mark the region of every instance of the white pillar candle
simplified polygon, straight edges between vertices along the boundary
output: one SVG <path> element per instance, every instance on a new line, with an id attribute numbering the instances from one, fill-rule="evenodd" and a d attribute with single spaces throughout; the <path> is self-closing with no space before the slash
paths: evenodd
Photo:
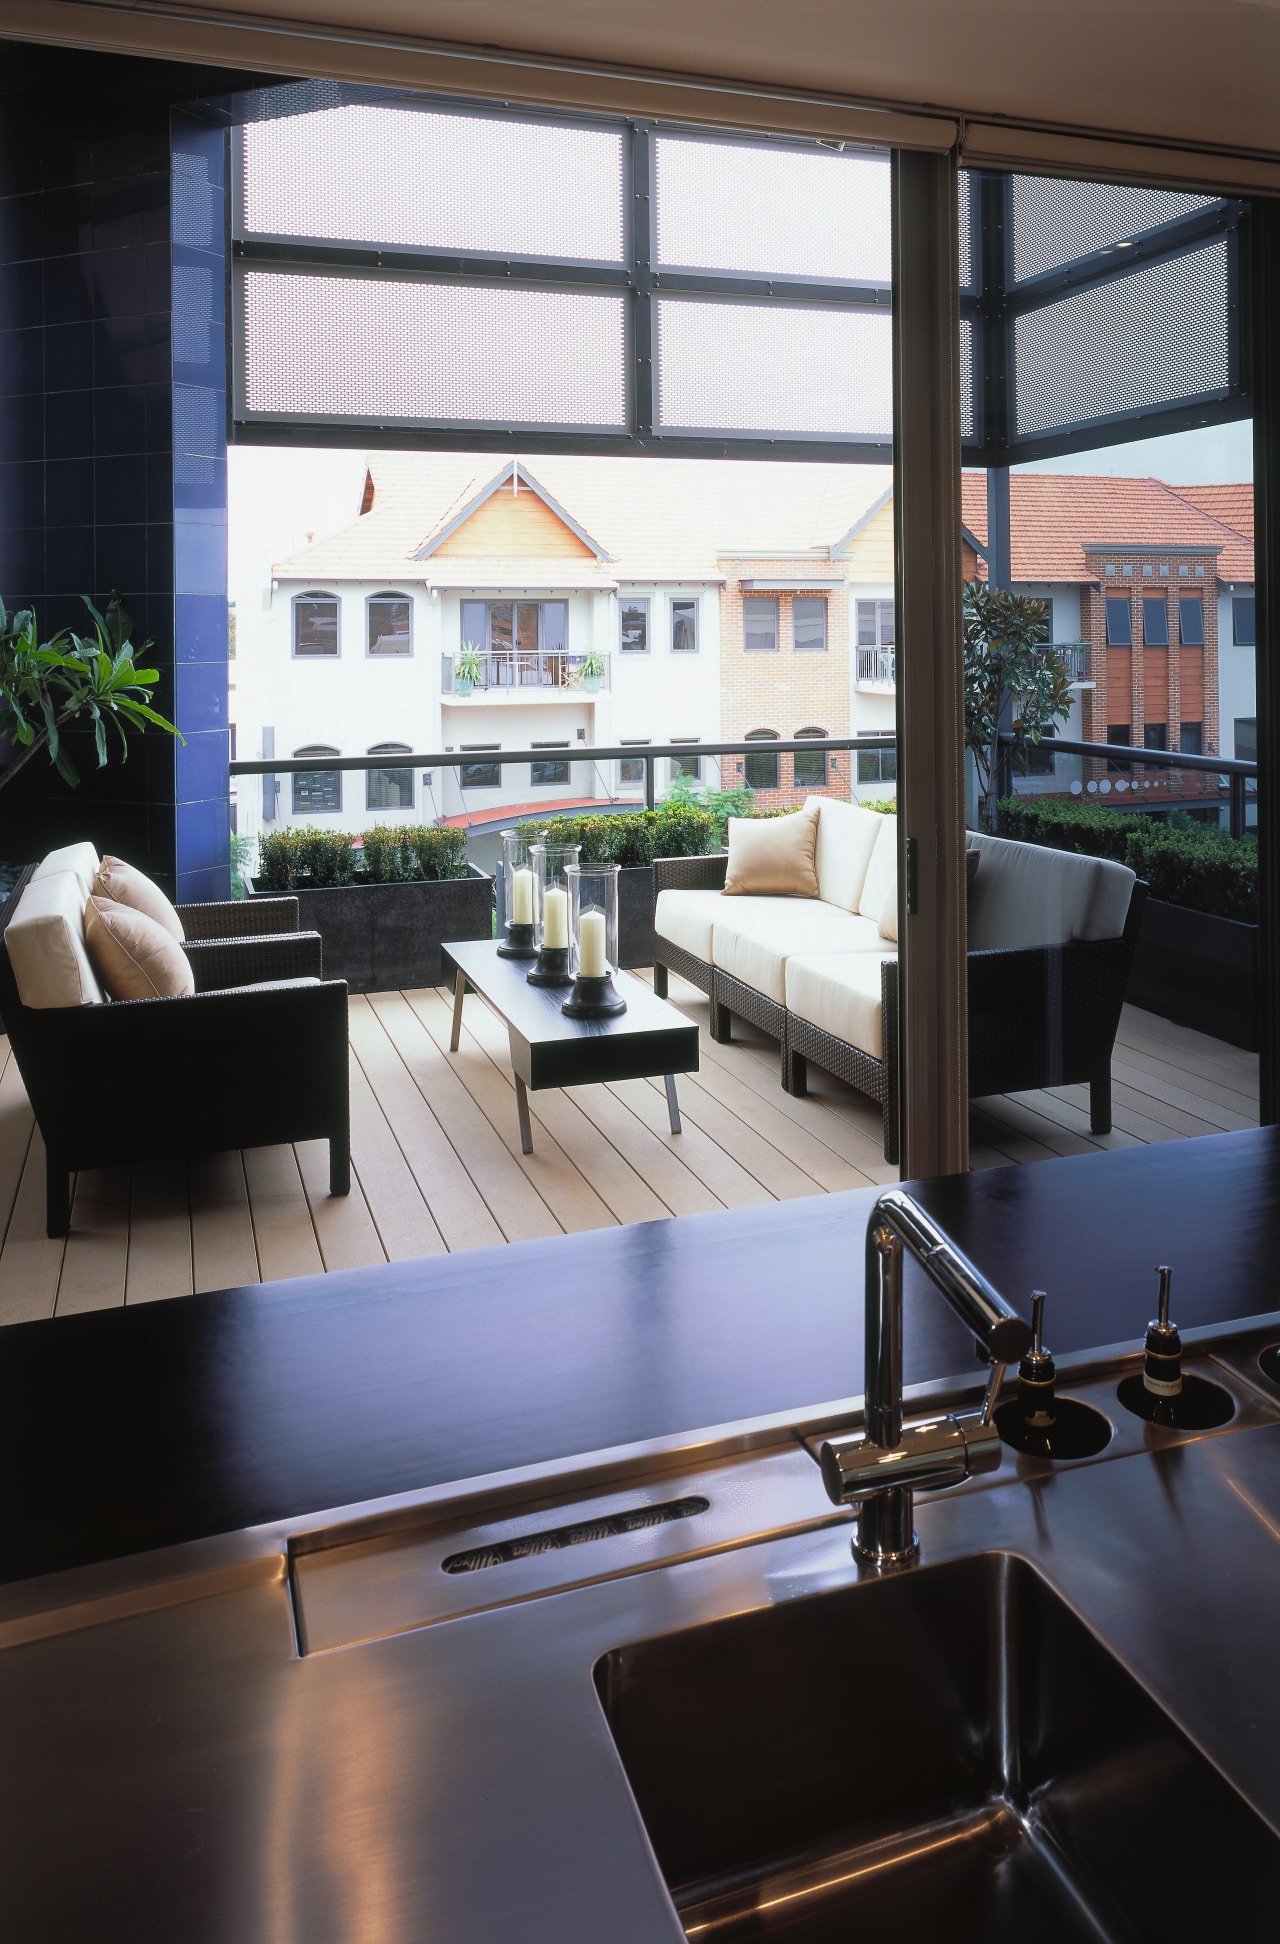
<path id="1" fill-rule="evenodd" d="M 544 898 L 542 941 L 543 946 L 550 949 L 565 949 L 568 945 L 568 893 L 562 888 L 552 886 L 547 890 Z"/>
<path id="2" fill-rule="evenodd" d="M 594 909 L 581 912 L 579 923 L 579 976 L 583 978 L 604 978 L 608 972 L 606 956 L 606 922 L 604 912 Z"/>
<path id="3" fill-rule="evenodd" d="M 519 868 L 512 873 L 511 881 L 512 901 L 511 924 L 530 925 L 533 918 L 533 872 L 527 868 Z"/>

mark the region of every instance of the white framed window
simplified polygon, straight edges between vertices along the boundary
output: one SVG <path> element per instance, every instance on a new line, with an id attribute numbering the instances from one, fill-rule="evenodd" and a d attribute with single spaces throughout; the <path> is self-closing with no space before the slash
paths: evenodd
<path id="1" fill-rule="evenodd" d="M 460 639 L 463 647 L 470 645 L 479 653 L 509 660 L 516 654 L 564 653 L 567 646 L 567 602 L 563 601 L 463 601 L 460 605 Z"/>
<path id="2" fill-rule="evenodd" d="M 779 646 L 779 629 L 778 600 L 772 596 L 752 594 L 743 597 L 743 641 L 744 653 L 777 653 Z"/>
<path id="3" fill-rule="evenodd" d="M 646 763 L 644 757 L 623 757 L 619 762 L 619 784 L 644 784 L 646 780 Z M 651 738 L 621 738 L 624 746 L 644 746 L 650 743 Z"/>
<path id="4" fill-rule="evenodd" d="M 857 781 L 859 785 L 896 782 L 896 749 L 857 752 Z M 859 736 L 873 736 L 882 732 L 868 730 L 858 731 Z"/>
<path id="5" fill-rule="evenodd" d="M 891 647 L 895 645 L 895 612 L 893 600 L 859 599 L 856 606 L 857 647 Z"/>
<path id="6" fill-rule="evenodd" d="M 366 604 L 366 652 L 371 656 L 409 656 L 412 652 L 412 599 L 408 595 L 393 591 L 384 591 L 369 598 Z"/>
<path id="7" fill-rule="evenodd" d="M 463 753 L 476 753 L 478 759 L 459 766 L 458 773 L 460 789 L 495 789 L 501 787 L 501 765 L 496 761 L 480 759 L 480 753 L 500 750 L 501 744 L 463 744 L 459 746 Z"/>
<path id="8" fill-rule="evenodd" d="M 632 654 L 645 653 L 649 651 L 650 600 L 646 597 L 624 597 L 620 603 L 620 652 Z"/>
<path id="9" fill-rule="evenodd" d="M 699 645 L 699 603 L 697 598 L 672 598 L 670 605 L 671 615 L 671 653 L 696 653 Z"/>
<path id="10" fill-rule="evenodd" d="M 366 809 L 411 810 L 414 804 L 414 774 L 412 768 L 397 765 L 366 772 Z M 412 745 L 401 743 L 381 743 L 369 747 L 369 755 L 407 755 L 412 753 Z"/>
<path id="11" fill-rule="evenodd" d="M 317 768 L 313 770 L 294 773 L 292 777 L 292 813 L 295 817 L 342 812 L 342 771 Z M 325 745 L 306 745 L 293 750 L 294 758 L 333 757 L 341 754 L 338 748 Z"/>
<path id="12" fill-rule="evenodd" d="M 533 787 L 568 785 L 570 781 L 570 761 L 567 754 L 562 756 L 557 754 L 532 762 L 530 768 L 530 782 Z M 551 742 L 533 742 L 531 746 L 536 749 L 559 752 L 568 750 L 570 746 L 567 741 Z"/>
<path id="13" fill-rule="evenodd" d="M 702 780 L 702 757 L 695 753 L 691 753 L 671 760 L 671 782 L 682 776 L 695 780 Z M 693 737 L 673 737 L 671 741 L 675 744 L 695 744 L 701 739 Z"/>
<path id="14" fill-rule="evenodd" d="M 795 652 L 825 652 L 828 644 L 828 602 L 825 596 L 794 596 L 792 602 L 793 645 Z"/>
<path id="15" fill-rule="evenodd" d="M 336 596 L 324 590 L 312 589 L 295 596 L 292 603 L 292 653 L 296 657 L 338 656 L 340 649 L 340 603 Z"/>

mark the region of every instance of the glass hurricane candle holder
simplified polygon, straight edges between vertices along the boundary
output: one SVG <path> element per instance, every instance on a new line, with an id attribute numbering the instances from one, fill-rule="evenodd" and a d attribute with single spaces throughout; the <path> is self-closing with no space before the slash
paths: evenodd
<path id="1" fill-rule="evenodd" d="M 529 856 L 534 874 L 534 920 L 539 949 L 537 959 L 527 975 L 529 982 L 539 986 L 568 987 L 573 984 L 572 947 L 568 870 L 577 865 L 581 845 L 559 845 L 536 843 L 529 846 Z"/>
<path id="2" fill-rule="evenodd" d="M 535 960 L 539 951 L 535 921 L 535 872 L 528 854 L 529 848 L 527 832 L 510 828 L 501 833 L 503 846 L 501 868 L 502 876 L 504 941 L 497 947 L 499 956 L 521 960 Z"/>
<path id="3" fill-rule="evenodd" d="M 627 1004 L 618 992 L 613 980 L 619 964 L 618 937 L 619 867 L 616 863 L 567 866 L 572 960 L 576 975 L 571 992 L 561 1007 L 569 1017 L 600 1018 L 622 1014 Z"/>

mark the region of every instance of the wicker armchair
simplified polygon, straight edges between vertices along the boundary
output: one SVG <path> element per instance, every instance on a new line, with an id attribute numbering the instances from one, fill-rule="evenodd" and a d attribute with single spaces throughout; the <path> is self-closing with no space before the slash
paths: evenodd
<path id="1" fill-rule="evenodd" d="M 350 1189 L 347 1000 L 346 982 L 323 982 L 319 934 L 299 932 L 296 898 L 179 907 L 197 990 L 188 996 L 40 1010 L 24 1006 L 19 997 L 2 934 L 32 873 L 26 870 L 0 914 L 0 1012 L 46 1148 L 47 1233 L 59 1237 L 70 1229 L 70 1174 L 135 1158 L 192 1156 L 243 1147 L 326 1138 L 330 1147 L 330 1193 L 344 1196 Z"/>

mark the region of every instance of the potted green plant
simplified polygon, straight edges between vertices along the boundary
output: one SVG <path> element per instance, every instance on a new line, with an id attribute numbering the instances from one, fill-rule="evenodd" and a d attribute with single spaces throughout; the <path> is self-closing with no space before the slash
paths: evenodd
<path id="1" fill-rule="evenodd" d="M 600 691 L 605 673 L 605 666 L 602 656 L 592 647 L 588 652 L 582 666 L 582 686 L 585 692 L 594 695 Z"/>
<path id="2" fill-rule="evenodd" d="M 468 861 L 467 831 L 452 826 L 376 824 L 359 836 L 311 825 L 263 833 L 259 841 L 260 870 L 250 887 L 254 895 L 292 894 L 298 898 L 301 928 L 320 932 L 326 977 L 345 979 L 352 992 L 385 991 L 437 984 L 442 979 L 441 943 L 490 937 L 493 929 L 493 881 Z"/>
<path id="3" fill-rule="evenodd" d="M 136 666 L 134 654 L 145 654 L 149 641 L 136 651 L 132 643 L 132 616 L 120 593 L 112 591 L 104 616 L 86 596 L 82 599 L 94 623 L 94 636 L 82 636 L 67 628 L 47 643 L 41 643 L 33 610 L 8 611 L 0 601 L 0 788 L 10 782 L 41 749 L 47 750 L 51 764 L 70 787 L 77 788 L 80 778 L 62 733 L 71 725 L 92 724 L 98 768 L 108 764 L 108 723 L 119 736 L 123 761 L 128 755 L 127 729 L 151 725 L 183 740 L 177 728 L 149 705 L 160 678 L 158 669 Z"/>
<path id="4" fill-rule="evenodd" d="M 999 762 L 999 737 L 1006 723 L 1013 733 L 1013 760 L 1025 771 L 1028 746 L 1038 745 L 1071 710 L 1070 675 L 1063 659 L 1046 640 L 1047 608 L 1042 601 L 975 581 L 963 585 L 964 714 L 966 746 L 974 756 L 985 829 L 994 831 Z"/>
<path id="5" fill-rule="evenodd" d="M 462 643 L 462 650 L 455 670 L 454 691 L 458 696 L 468 697 L 481 680 L 481 665 L 477 643 L 469 640 Z"/>

